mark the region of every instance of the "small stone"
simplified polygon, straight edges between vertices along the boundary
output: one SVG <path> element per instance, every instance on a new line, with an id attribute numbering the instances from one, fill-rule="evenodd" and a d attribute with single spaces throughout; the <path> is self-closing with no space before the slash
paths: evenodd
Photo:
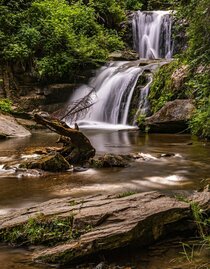
<path id="1" fill-rule="evenodd" d="M 94 269 L 105 269 L 105 264 L 106 263 L 102 262 L 98 264 Z"/>

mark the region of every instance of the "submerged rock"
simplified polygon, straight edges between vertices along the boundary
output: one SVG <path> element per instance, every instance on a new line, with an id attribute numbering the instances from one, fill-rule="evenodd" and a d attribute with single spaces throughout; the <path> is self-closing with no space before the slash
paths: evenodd
<path id="1" fill-rule="evenodd" d="M 195 107 L 192 100 L 177 100 L 179 99 L 166 103 L 166 105 L 156 113 L 152 116 L 148 118 L 146 118 L 146 124 L 149 128 L 149 132 L 173 133 L 185 131 L 186 130 L 188 126 L 188 122 L 192 116 L 195 110 Z"/>
<path id="2" fill-rule="evenodd" d="M 31 134 L 29 131 L 19 124 L 18 123 L 14 117 L 10 115 L 0 114 L 0 138 L 3 139 L 11 137 L 21 137 L 30 136 Z"/>
<path id="3" fill-rule="evenodd" d="M 110 154 L 105 154 L 105 155 L 100 157 L 97 159 L 91 159 L 90 164 L 91 166 L 95 168 L 99 168 L 118 167 L 125 167 L 129 166 L 129 161 L 133 158 L 131 157 L 122 155 Z"/>
<path id="4" fill-rule="evenodd" d="M 58 153 L 55 153 L 57 154 L 42 157 L 42 158 L 37 160 L 37 159 L 32 161 L 26 162 L 20 165 L 21 168 L 34 169 L 40 169 L 45 171 L 56 172 L 60 172 L 68 170 L 70 167 L 69 163 L 66 160 L 63 156 Z"/>

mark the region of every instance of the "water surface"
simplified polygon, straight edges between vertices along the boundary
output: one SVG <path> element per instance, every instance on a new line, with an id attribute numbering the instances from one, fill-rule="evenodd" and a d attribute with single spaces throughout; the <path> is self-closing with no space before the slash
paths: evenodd
<path id="1" fill-rule="evenodd" d="M 200 188 L 203 184 L 204 180 L 209 181 L 210 167 L 210 143 L 194 139 L 189 135 L 144 135 L 135 130 L 123 131 L 85 131 L 97 151 L 97 156 L 108 152 L 118 154 L 127 154 L 133 152 L 140 152 L 144 156 L 144 160 L 138 160 L 126 168 L 110 168 L 97 170 L 91 169 L 85 172 L 75 173 L 71 172 L 59 173 L 54 173 L 39 177 L 27 176 L 18 176 L 8 170 L 1 169 L 4 164 L 24 157 L 26 148 L 30 148 L 44 146 L 56 146 L 57 135 L 45 131 L 35 132 L 31 137 L 7 140 L 0 142 L 0 214 L 3 214 L 13 209 L 28 206 L 45 201 L 52 198 L 63 197 L 67 196 L 78 197 L 93 194 L 100 194 L 121 193 L 127 191 L 174 190 L 190 190 Z M 12 268 L 17 269 L 34 269 L 38 266 L 30 263 L 30 257 L 28 252 L 23 250 L 9 249 L 1 246 L 0 251 L 0 258 L 1 268 L 6 269 Z M 165 157 L 159 158 L 161 154 L 167 153 L 174 153 L 173 157 Z M 44 269 L 49 268 L 48 266 L 43 266 Z"/>

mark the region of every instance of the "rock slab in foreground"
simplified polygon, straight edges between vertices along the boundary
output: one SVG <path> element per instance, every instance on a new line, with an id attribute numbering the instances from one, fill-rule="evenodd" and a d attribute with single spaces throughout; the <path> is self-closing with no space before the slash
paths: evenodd
<path id="1" fill-rule="evenodd" d="M 4 135 L 5 139 L 7 137 L 23 137 L 31 135 L 31 133 L 18 123 L 13 116 L 8 115 L 0 114 L 0 133 L 3 138 Z"/>
<path id="2" fill-rule="evenodd" d="M 112 251 L 119 248 L 137 244 L 137 245 L 142 246 L 148 245 L 157 240 L 169 235 L 172 237 L 174 233 L 189 230 L 194 223 L 189 221 L 192 217 L 192 213 L 189 204 L 179 201 L 173 197 L 169 197 L 158 192 L 151 192 L 137 194 L 123 198 L 103 196 L 96 196 L 78 200 L 73 200 L 69 198 L 56 199 L 43 203 L 38 206 L 14 211 L 14 212 L 4 216 L 0 216 L 0 234 L 22 226 L 28 221 L 35 217 L 39 214 L 46 219 L 54 217 L 67 220 L 71 217 L 72 230 L 83 231 L 79 237 L 65 242 L 56 242 L 57 245 L 42 250 L 33 254 L 33 260 L 40 262 L 65 264 L 79 262 L 90 256 L 106 251 Z M 210 193 L 201 193 L 192 197 L 210 210 Z"/>

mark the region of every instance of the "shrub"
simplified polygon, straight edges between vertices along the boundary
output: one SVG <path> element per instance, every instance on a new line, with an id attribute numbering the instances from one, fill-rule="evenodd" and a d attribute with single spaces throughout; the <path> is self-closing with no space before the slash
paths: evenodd
<path id="1" fill-rule="evenodd" d="M 11 112 L 12 110 L 12 102 L 8 99 L 0 99 L 0 111 L 7 112 Z"/>

